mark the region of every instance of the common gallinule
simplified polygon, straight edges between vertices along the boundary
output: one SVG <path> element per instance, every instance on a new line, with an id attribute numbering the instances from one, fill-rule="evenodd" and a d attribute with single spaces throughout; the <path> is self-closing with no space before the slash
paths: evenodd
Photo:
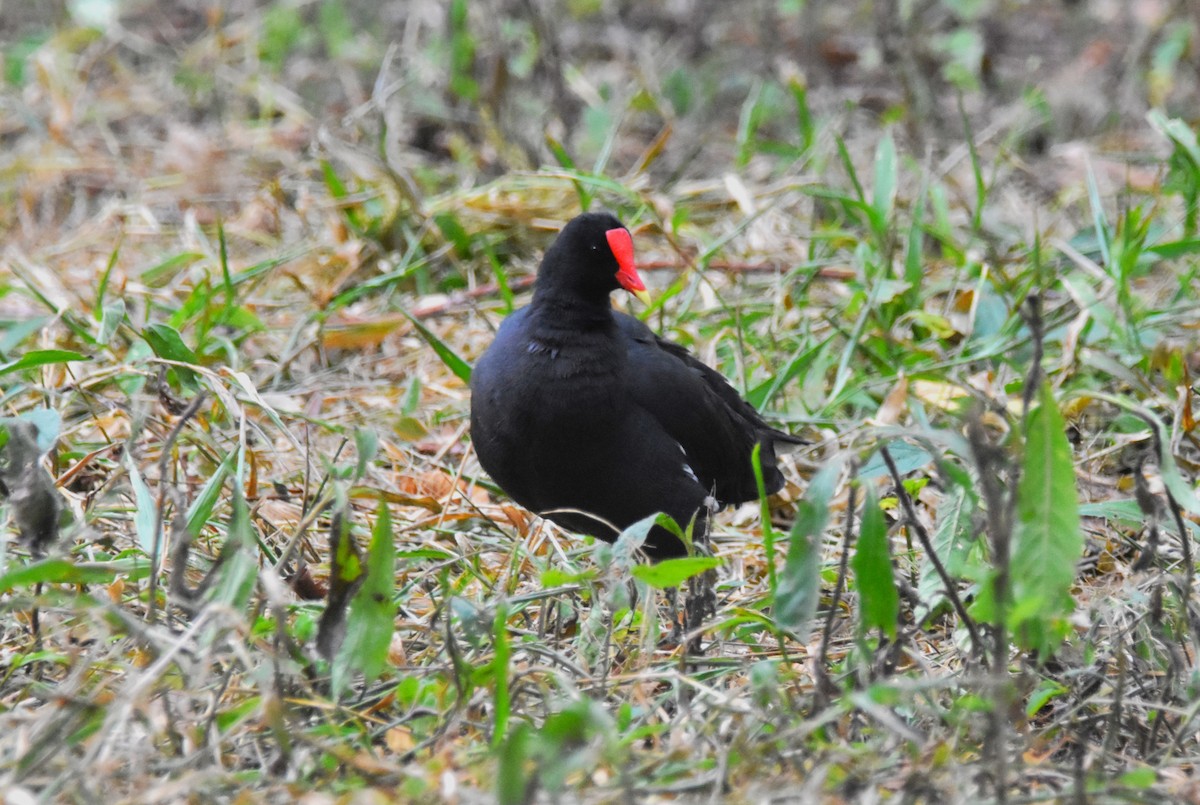
<path id="1" fill-rule="evenodd" d="M 776 464 L 775 444 L 804 441 L 773 428 L 719 374 L 678 345 L 658 337 L 640 320 L 611 308 L 609 293 L 622 287 L 648 302 L 646 289 L 635 268 L 631 233 L 610 213 L 588 213 L 570 220 L 543 257 L 531 304 L 508 317 L 472 372 L 471 433 L 480 464 L 512 500 L 568 529 L 612 542 L 621 530 L 652 513 L 665 512 L 684 528 L 695 517 L 694 535 L 704 534 L 710 512 L 721 506 L 753 500 L 757 495 L 751 457 L 754 444 L 762 444 L 761 461 L 767 491 L 777 492 L 785 482 Z M 680 556 L 687 552 L 681 540 L 657 525 L 649 533 L 643 549 L 652 560 Z"/>

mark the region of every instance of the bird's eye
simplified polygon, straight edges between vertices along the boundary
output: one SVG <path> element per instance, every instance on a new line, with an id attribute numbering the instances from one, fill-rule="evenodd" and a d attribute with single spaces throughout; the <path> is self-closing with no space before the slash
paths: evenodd
<path id="1" fill-rule="evenodd" d="M 599 247 L 596 245 L 595 244 L 591 245 L 591 250 L 595 251 L 599 250 Z"/>

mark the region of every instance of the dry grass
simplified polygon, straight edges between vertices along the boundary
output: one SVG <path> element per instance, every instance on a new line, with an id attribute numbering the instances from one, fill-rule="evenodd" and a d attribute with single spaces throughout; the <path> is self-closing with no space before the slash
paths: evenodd
<path id="1" fill-rule="evenodd" d="M 133 3 L 101 34 L 55 9 L 5 9 L 9 81 L 0 97 L 1 359 L 66 348 L 82 358 L 0 373 L 5 417 L 51 408 L 62 420 L 48 466 L 73 520 L 43 562 L 9 538 L 0 560 L 0 797 L 7 801 L 483 801 L 500 799 L 775 801 L 1197 801 L 1195 673 L 1200 623 L 1178 530 L 1194 531 L 1196 514 L 1169 489 L 1176 472 L 1194 496 L 1197 251 L 1180 192 L 1164 182 L 1171 143 L 1143 122 L 1147 104 L 1181 115 L 1200 79 L 1170 44 L 1196 52 L 1200 23 L 1184 4 L 1140 3 L 1073 11 L 1003 3 L 978 20 L 931 2 L 905 23 L 868 3 L 821 11 L 758 3 L 747 15 L 703 2 L 702 12 L 502 3 L 457 22 L 440 4 L 415 1 L 375 9 L 331 2 L 191 7 Z M 649 322 L 720 369 L 777 420 L 815 440 L 791 458 L 788 490 L 773 508 L 781 574 L 799 501 L 817 468 L 853 458 L 826 501 L 830 521 L 815 540 L 810 620 L 781 624 L 757 506 L 725 514 L 715 532 L 717 613 L 701 629 L 703 653 L 687 655 L 679 605 L 642 583 L 631 597 L 630 559 L 561 532 L 509 504 L 478 471 L 467 432 L 468 388 L 435 344 L 471 364 L 528 285 L 542 247 L 585 196 L 619 211 L 631 228 L 657 302 Z M 1086 541 L 1065 641 L 1051 657 L 1008 646 L 976 608 L 994 545 L 986 476 L 1015 481 L 1036 348 L 1068 421 Z M 902 606 L 895 637 L 859 627 L 866 588 L 838 567 L 862 527 L 854 516 L 868 486 L 883 497 Z M 365 556 L 381 501 L 389 505 L 394 611 L 345 606 L 329 546 L 343 522 Z M 950 611 L 903 504 L 936 536 L 952 519 L 956 471 L 979 499 L 960 526 L 955 588 L 973 609 L 965 620 Z M 875 193 L 885 134 L 898 144 L 896 197 L 879 229 L 849 199 L 856 181 Z M 1098 251 L 1089 186 L 1133 262 L 1120 277 Z M 363 653 L 321 656 L 316 635 L 331 608 Z M 890 475 L 874 451 L 890 443 L 908 484 Z M 1043 328 L 1020 313 L 1030 292 L 1044 300 Z M 950 80 L 965 69 L 980 83 L 958 102 Z M 919 282 L 905 284 L 905 262 L 914 229 Z M 1161 447 L 1140 411 L 1167 423 Z M 1152 230 L 1144 243 L 1126 237 L 1140 219 Z M 965 448 L 965 422 L 979 422 L 974 451 Z M 386 660 L 364 678 L 363 656 Z"/>

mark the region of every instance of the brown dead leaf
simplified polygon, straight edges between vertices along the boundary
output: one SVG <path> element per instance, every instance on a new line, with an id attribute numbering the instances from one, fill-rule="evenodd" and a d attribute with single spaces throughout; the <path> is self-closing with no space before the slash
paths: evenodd
<path id="1" fill-rule="evenodd" d="M 411 328 L 411 323 L 405 316 L 398 314 L 386 314 L 377 317 L 353 320 L 349 318 L 333 319 L 327 322 L 321 333 L 321 344 L 328 349 L 358 350 L 363 351 L 377 347 L 389 336 L 397 332 L 404 332 Z"/>
<path id="2" fill-rule="evenodd" d="M 501 504 L 500 508 L 508 522 L 516 528 L 519 535 L 523 538 L 528 535 L 530 524 L 530 516 L 526 510 L 511 504 Z"/>
<path id="3" fill-rule="evenodd" d="M 375 500 L 382 499 L 389 503 L 402 506 L 418 507 L 437 514 L 443 509 L 440 502 L 434 498 L 427 496 L 415 496 L 387 489 L 381 489 L 370 487 L 355 487 L 350 490 L 350 497 L 357 499 Z"/>
<path id="4" fill-rule="evenodd" d="M 1034 746 L 1025 751 L 1022 756 L 1025 762 L 1031 765 L 1036 766 L 1053 757 L 1061 748 L 1065 742 L 1066 736 L 1056 734 L 1056 739 L 1046 741 L 1040 740 L 1036 741 Z"/>
<path id="5" fill-rule="evenodd" d="M 444 473 L 436 470 L 429 470 L 413 475 L 401 476 L 397 481 L 396 486 L 401 492 L 414 496 L 426 496 L 441 500 L 448 498 L 456 487 L 454 481 Z M 460 483 L 460 488 L 465 488 L 465 484 Z"/>
<path id="6" fill-rule="evenodd" d="M 388 730 L 385 734 L 385 742 L 387 746 L 393 753 L 402 754 L 410 751 L 416 746 L 416 742 L 410 730 L 403 727 L 395 727 Z"/>
<path id="7" fill-rule="evenodd" d="M 303 508 L 298 501 L 284 500 L 276 498 L 265 498 L 257 505 L 256 514 L 263 520 L 275 529 L 282 531 L 289 531 L 294 529 L 299 523 L 303 515 Z"/>
<path id="8" fill-rule="evenodd" d="M 305 565 L 288 581 L 299 599 L 312 601 L 324 599 L 328 593 L 327 585 L 313 576 L 309 566 Z"/>
<path id="9" fill-rule="evenodd" d="M 897 382 L 888 393 L 874 418 L 875 424 L 879 426 L 895 425 L 899 423 L 901 415 L 905 409 L 908 397 L 909 382 L 907 376 L 901 375 Z"/>
<path id="10" fill-rule="evenodd" d="M 394 634 L 389 646 L 388 657 L 389 664 L 394 667 L 401 667 L 409 664 L 409 660 L 403 640 L 399 634 Z"/>
<path id="11" fill-rule="evenodd" d="M 818 45 L 818 51 L 822 61 L 830 67 L 836 70 L 848 67 L 858 62 L 859 56 L 859 50 L 852 42 L 835 36 L 830 36 L 821 40 Z"/>

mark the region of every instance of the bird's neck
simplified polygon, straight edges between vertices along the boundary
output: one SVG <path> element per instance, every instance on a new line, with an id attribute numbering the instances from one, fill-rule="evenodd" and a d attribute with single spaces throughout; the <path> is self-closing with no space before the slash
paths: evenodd
<path id="1" fill-rule="evenodd" d="M 538 312 L 543 324 L 552 326 L 556 329 L 592 329 L 612 326 L 614 321 L 611 301 L 607 295 L 595 300 L 575 294 L 560 293 L 548 287 L 536 289 L 531 305 Z"/>

